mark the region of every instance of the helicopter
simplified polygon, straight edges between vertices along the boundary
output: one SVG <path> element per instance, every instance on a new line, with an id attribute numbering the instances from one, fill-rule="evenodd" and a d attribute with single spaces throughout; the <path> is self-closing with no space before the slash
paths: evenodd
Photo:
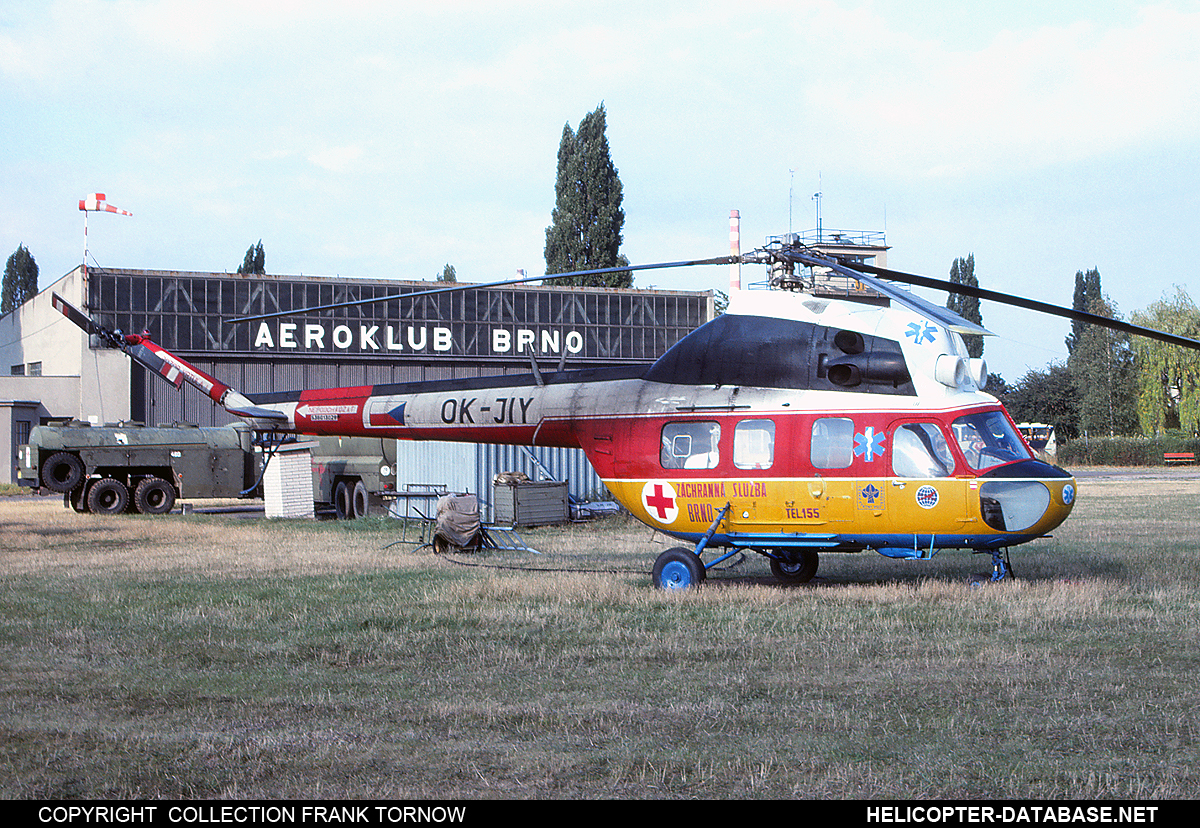
<path id="1" fill-rule="evenodd" d="M 77 325 L 179 386 L 185 381 L 259 430 L 279 434 L 362 436 L 581 448 L 617 502 L 644 524 L 685 543 L 658 554 L 651 571 L 653 585 L 666 590 L 697 588 L 712 568 L 746 551 L 764 555 L 778 581 L 796 585 L 813 580 L 822 554 L 873 551 L 894 559 L 928 559 L 947 548 L 991 555 L 991 582 L 1010 576 L 1009 548 L 1047 536 L 1069 516 L 1078 487 L 1071 473 L 1036 458 L 1007 411 L 985 388 L 987 364 L 969 356 L 963 336 L 991 332 L 894 284 L 901 283 L 963 293 L 1198 348 L 1199 341 L 989 290 L 867 265 L 793 242 L 778 242 L 744 255 L 589 270 L 474 285 L 463 285 L 305 309 L 302 313 L 376 301 L 581 275 L 648 269 L 725 264 L 761 264 L 768 268 L 772 290 L 733 290 L 726 312 L 689 333 L 653 363 L 632 366 L 544 371 L 531 358 L 531 374 L 263 393 L 251 398 L 156 345 L 148 335 L 108 331 L 55 293 L 52 305 Z M 812 292 L 817 273 L 836 274 L 866 286 L 884 301 L 870 303 Z"/>

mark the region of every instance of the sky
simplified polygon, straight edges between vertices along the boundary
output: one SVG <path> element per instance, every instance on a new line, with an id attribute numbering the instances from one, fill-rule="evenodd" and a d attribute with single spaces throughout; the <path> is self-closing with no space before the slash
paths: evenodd
<path id="1" fill-rule="evenodd" d="M 26 245 L 39 265 L 43 288 L 80 264 L 85 244 L 81 198 L 96 191 L 135 215 L 89 214 L 87 247 L 100 267 L 234 272 L 249 247 L 262 239 L 268 273 L 432 280 L 450 263 L 461 281 L 484 282 L 543 272 L 545 233 L 553 206 L 556 153 L 562 133 L 603 102 L 612 157 L 623 184 L 626 219 L 622 251 L 635 265 L 727 255 L 730 210 L 739 210 L 744 252 L 773 235 L 816 228 L 818 202 L 824 229 L 886 231 L 889 268 L 947 279 L 953 259 L 973 254 L 981 286 L 1070 307 L 1076 271 L 1099 268 L 1103 289 L 1125 317 L 1194 280 L 1200 204 L 1200 0 L 968 3 L 933 0 L 793 0 L 789 2 L 338 2 L 0 1 L 0 255 Z M 1068 321 L 984 302 L 988 367 L 1011 382 L 1066 356 Z M 697 290 L 728 289 L 728 267 L 638 272 L 634 286 Z"/>

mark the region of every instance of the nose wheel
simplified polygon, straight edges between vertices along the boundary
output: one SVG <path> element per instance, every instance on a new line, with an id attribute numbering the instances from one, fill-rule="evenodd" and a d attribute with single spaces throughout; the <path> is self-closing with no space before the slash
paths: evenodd
<path id="1" fill-rule="evenodd" d="M 970 585 L 976 588 L 988 583 L 995 583 L 1015 576 L 1008 558 L 1008 548 L 989 550 L 992 558 L 993 569 L 990 577 L 986 576 L 975 576 L 968 580 Z"/>

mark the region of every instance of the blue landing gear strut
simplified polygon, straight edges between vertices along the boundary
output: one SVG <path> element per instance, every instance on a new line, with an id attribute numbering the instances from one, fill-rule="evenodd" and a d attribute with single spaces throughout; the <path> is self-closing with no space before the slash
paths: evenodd
<path id="1" fill-rule="evenodd" d="M 652 572 L 652 580 L 655 586 L 664 590 L 688 589 L 697 587 L 705 580 L 707 568 L 700 557 L 721 522 L 730 509 L 730 504 L 726 504 L 720 511 L 706 533 L 696 545 L 694 550 L 681 547 L 671 548 L 660 554 L 656 560 Z M 710 567 L 737 553 L 737 550 L 733 550 L 708 566 Z"/>
<path id="2" fill-rule="evenodd" d="M 995 583 L 1014 575 L 1008 560 L 1008 548 L 998 548 L 990 550 L 993 567 L 990 578 L 982 575 L 972 576 L 970 583 L 972 587 L 978 587 L 986 583 Z"/>
<path id="3" fill-rule="evenodd" d="M 992 554 L 993 570 L 991 578 L 991 582 L 996 582 L 1005 578 L 1011 571 L 1008 561 L 1008 551 L 1005 547 L 1004 549 L 993 549 Z"/>

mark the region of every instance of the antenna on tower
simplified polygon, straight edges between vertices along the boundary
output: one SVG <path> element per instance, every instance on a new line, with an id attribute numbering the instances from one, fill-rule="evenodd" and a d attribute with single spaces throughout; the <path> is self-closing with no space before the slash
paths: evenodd
<path id="1" fill-rule="evenodd" d="M 816 204 L 817 230 L 817 241 L 819 245 L 823 241 L 822 234 L 821 209 L 821 203 L 822 193 L 820 189 L 821 182 L 820 173 L 819 176 L 819 187 L 817 192 L 812 197 Z"/>
<path id="2" fill-rule="evenodd" d="M 793 206 L 794 178 L 795 170 L 790 168 L 789 199 L 789 218 L 788 229 L 789 237 L 793 232 Z"/>

